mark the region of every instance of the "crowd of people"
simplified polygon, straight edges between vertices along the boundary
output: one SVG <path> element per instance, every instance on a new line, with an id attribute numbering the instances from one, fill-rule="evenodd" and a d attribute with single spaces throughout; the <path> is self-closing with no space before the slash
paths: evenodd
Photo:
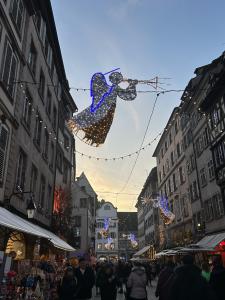
<path id="1" fill-rule="evenodd" d="M 148 263 L 142 264 L 138 262 L 133 263 L 129 262 L 125 262 L 111 263 L 112 262 L 98 263 L 93 267 L 88 266 L 84 258 L 79 259 L 79 266 L 75 268 L 69 265 L 66 266 L 65 273 L 58 287 L 58 298 L 54 299 L 65 300 L 83 300 L 92 299 L 93 296 L 100 296 L 102 300 L 116 300 L 118 293 L 124 294 L 124 299 L 129 300 L 153 300 L 148 298 L 147 287 L 151 288 L 153 279 L 157 284 L 155 292 L 155 297 L 161 300 L 220 300 L 225 298 L 225 269 L 219 256 L 214 260 L 212 270 L 207 262 L 204 262 L 200 268 L 194 262 L 194 256 L 188 255 L 183 257 L 181 264 L 175 265 L 171 259 L 164 265 L 160 265 L 156 263 L 150 264 Z M 96 287 L 96 295 L 92 295 L 94 284 Z"/>

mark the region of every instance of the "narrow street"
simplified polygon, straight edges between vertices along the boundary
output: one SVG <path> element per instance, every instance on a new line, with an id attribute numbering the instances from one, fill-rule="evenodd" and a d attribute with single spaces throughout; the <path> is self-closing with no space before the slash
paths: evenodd
<path id="1" fill-rule="evenodd" d="M 148 300 L 156 300 L 157 298 L 155 296 L 155 290 L 157 282 L 155 281 L 153 282 L 152 283 L 153 286 L 152 287 L 148 287 L 147 289 L 148 293 Z M 125 300 L 125 295 L 123 294 L 119 294 L 118 292 L 117 296 L 117 300 Z M 100 296 L 97 296 L 93 297 L 93 300 L 99 300 L 101 299 Z M 95 291 L 94 290 L 93 295 L 95 295 Z"/>

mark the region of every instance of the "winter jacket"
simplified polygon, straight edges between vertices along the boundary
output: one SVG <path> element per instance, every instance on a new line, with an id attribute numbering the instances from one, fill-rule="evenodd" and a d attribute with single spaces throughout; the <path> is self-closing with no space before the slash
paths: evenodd
<path id="1" fill-rule="evenodd" d="M 206 281 L 201 275 L 201 270 L 197 266 L 193 265 L 184 265 L 175 269 L 175 274 L 171 285 L 171 289 L 169 297 L 170 300 L 215 300 L 214 295 L 209 285 Z"/>
<path id="2" fill-rule="evenodd" d="M 166 267 L 160 272 L 158 281 L 155 294 L 157 298 L 158 296 L 159 298 L 159 300 L 166 300 L 168 299 L 169 291 L 170 291 L 173 280 L 173 276 L 174 272 L 173 273 L 173 268 L 168 266 L 169 267 Z"/>
<path id="3" fill-rule="evenodd" d="M 99 277 L 98 281 L 98 285 L 100 288 L 101 296 L 101 300 L 114 300 L 116 299 L 117 289 L 117 277 L 114 275 L 108 275 L 104 272 L 102 272 Z"/>
<path id="4" fill-rule="evenodd" d="M 87 267 L 83 275 L 79 268 L 75 269 L 75 271 L 74 272 L 77 279 L 77 299 L 87 299 L 92 298 L 92 289 L 95 283 L 95 277 L 94 272 L 91 268 Z"/>
<path id="5" fill-rule="evenodd" d="M 75 277 L 69 278 L 63 277 L 62 282 L 61 282 L 59 287 L 58 288 L 59 299 L 62 300 L 75 300 L 77 284 L 76 278 Z"/>
<path id="6" fill-rule="evenodd" d="M 136 299 L 147 299 L 147 290 L 146 292 L 147 278 L 146 273 L 144 267 L 136 267 L 134 268 L 133 268 L 131 273 L 128 279 L 127 283 L 127 287 L 130 288 L 130 297 Z"/>
<path id="7" fill-rule="evenodd" d="M 216 296 L 216 299 L 219 300 L 224 299 L 225 295 L 225 269 L 224 267 L 219 265 L 220 266 L 215 266 L 212 271 L 210 279 L 210 283 L 214 292 Z"/>

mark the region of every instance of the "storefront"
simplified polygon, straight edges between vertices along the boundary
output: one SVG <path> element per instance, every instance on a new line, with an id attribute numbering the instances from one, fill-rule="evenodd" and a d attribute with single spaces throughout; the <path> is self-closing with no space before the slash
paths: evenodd
<path id="1" fill-rule="evenodd" d="M 67 256 L 68 252 L 76 250 L 53 233 L 14 214 L 4 208 L 0 207 L 0 296 L 3 299 L 30 299 L 29 296 L 33 299 L 52 299 L 55 287 L 62 276 L 64 265 L 63 263 Z"/>

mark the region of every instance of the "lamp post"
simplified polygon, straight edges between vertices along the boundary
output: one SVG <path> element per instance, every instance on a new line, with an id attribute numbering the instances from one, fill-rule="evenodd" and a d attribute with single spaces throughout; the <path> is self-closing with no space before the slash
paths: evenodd
<path id="1" fill-rule="evenodd" d="M 27 209 L 26 207 L 28 219 L 32 219 L 34 218 L 34 214 L 36 209 L 36 206 L 33 200 L 34 196 L 32 194 L 27 205 Z"/>

